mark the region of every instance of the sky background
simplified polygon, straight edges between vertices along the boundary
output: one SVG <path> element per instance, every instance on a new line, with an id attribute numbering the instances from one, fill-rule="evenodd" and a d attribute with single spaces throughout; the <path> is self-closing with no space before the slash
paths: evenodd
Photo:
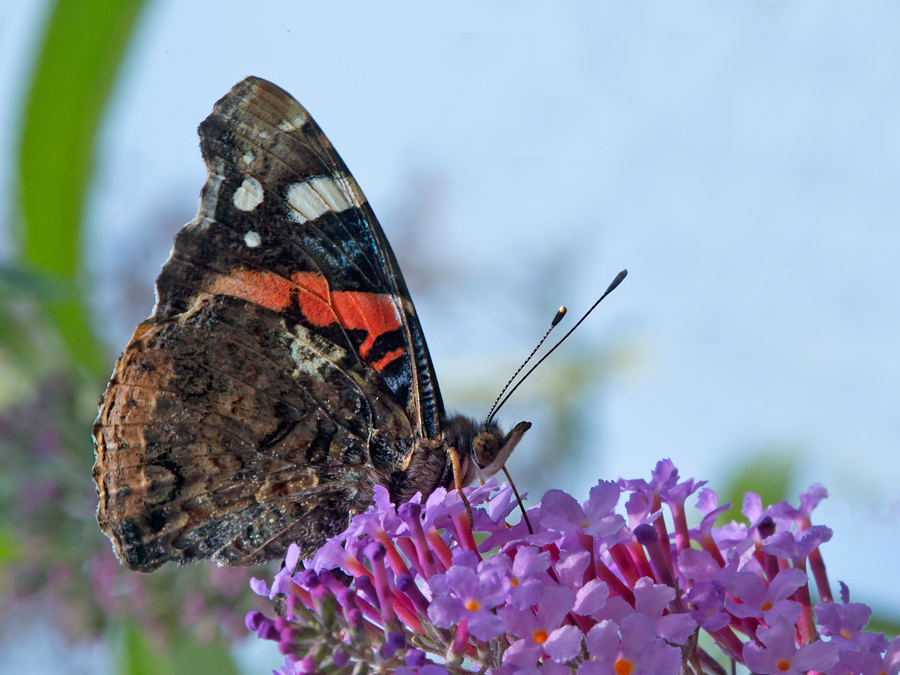
<path id="1" fill-rule="evenodd" d="M 179 227 L 193 216 L 205 175 L 195 130 L 217 99 L 245 75 L 265 76 L 293 94 L 316 118 L 362 186 L 396 251 L 416 302 L 448 407 L 482 417 L 499 388 L 531 348 L 560 303 L 570 306 L 569 327 L 624 266 L 630 276 L 501 413 L 505 425 L 529 418 L 536 426 L 508 464 L 515 477 L 518 462 L 534 497 L 553 485 L 583 497 L 598 478 L 647 477 L 657 459 L 671 457 L 683 474 L 711 480 L 713 489 L 759 455 L 789 453 L 798 459 L 796 492 L 821 481 L 832 493 L 815 518 L 836 530 L 823 552 L 832 578 L 850 583 L 852 598 L 898 614 L 900 590 L 892 581 L 898 552 L 898 503 L 900 256 L 900 4 L 885 0 L 851 4 L 834 2 L 485 2 L 429 3 L 193 2 L 169 0 L 147 6 L 104 122 L 88 216 L 89 278 L 98 325 L 114 355 L 152 306 L 152 283 Z M 8 225 L 17 120 L 46 4 L 9 2 L 0 19 L 0 221 Z M 568 421 L 576 453 L 554 464 L 554 409 L 570 392 L 578 396 Z M 0 249 L 9 258 L 15 237 L 5 231 Z"/>

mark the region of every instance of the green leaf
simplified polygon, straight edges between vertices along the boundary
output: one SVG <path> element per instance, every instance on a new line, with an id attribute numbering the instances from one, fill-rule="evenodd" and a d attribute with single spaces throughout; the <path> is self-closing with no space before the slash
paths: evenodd
<path id="1" fill-rule="evenodd" d="M 196 640 L 191 627 L 186 627 L 178 640 L 170 649 L 164 650 L 154 647 L 153 643 L 141 631 L 129 623 L 122 627 L 119 639 L 118 662 L 118 672 L 122 675 L 195 675 L 205 673 L 214 673 L 218 675 L 240 675 L 226 646 L 219 641 L 204 645 Z"/>
<path id="2" fill-rule="evenodd" d="M 44 305 L 75 362 L 95 374 L 105 369 L 105 361 L 90 324 L 86 305 L 79 283 L 82 260 L 81 228 L 86 193 L 94 163 L 94 149 L 97 130 L 126 47 L 134 28 L 142 0 L 58 0 L 49 18 L 24 112 L 19 152 L 19 204 L 23 225 L 21 254 L 23 261 L 37 270 L 63 279 L 78 294 L 68 298 L 47 299 Z"/>
<path id="3" fill-rule="evenodd" d="M 122 675 L 176 675 L 171 658 L 161 655 L 159 651 L 151 648 L 145 635 L 129 623 L 122 627 L 118 660 L 118 672 Z"/>
<path id="4" fill-rule="evenodd" d="M 48 371 L 65 366 L 66 360 L 58 356 L 63 350 L 57 335 L 41 307 L 46 301 L 64 299 L 66 295 L 65 287 L 44 275 L 34 274 L 17 265 L 0 265 L 0 405 L 21 399 Z"/>
<path id="5" fill-rule="evenodd" d="M 864 630 L 880 633 L 884 633 L 890 640 L 900 634 L 900 619 L 895 616 L 890 617 L 876 614 L 872 618 Z"/>
<path id="6" fill-rule="evenodd" d="M 719 517 L 718 524 L 734 520 L 744 520 L 740 512 L 746 492 L 755 492 L 761 496 L 764 507 L 789 498 L 788 491 L 794 477 L 796 466 L 795 454 L 792 449 L 779 447 L 753 453 L 753 459 L 741 469 L 737 469 L 729 485 L 719 493 L 721 505 L 730 500 L 733 508 Z"/>
<path id="7" fill-rule="evenodd" d="M 173 653 L 173 661 L 177 675 L 195 675 L 199 673 L 214 673 L 218 675 L 240 675 L 227 648 L 220 642 L 202 644 L 193 639 L 193 633 L 187 632 L 174 648 Z"/>
<path id="8" fill-rule="evenodd" d="M 3 566 L 11 562 L 15 562 L 20 556 L 22 547 L 9 528 L 3 527 L 0 530 L 0 570 L 2 570 Z"/>
<path id="9" fill-rule="evenodd" d="M 48 300 L 71 299 L 75 297 L 70 288 L 60 279 L 55 279 L 46 274 L 39 274 L 16 264 L 0 264 L 0 301 L 6 302 L 15 297 L 22 296 L 39 300 Z"/>

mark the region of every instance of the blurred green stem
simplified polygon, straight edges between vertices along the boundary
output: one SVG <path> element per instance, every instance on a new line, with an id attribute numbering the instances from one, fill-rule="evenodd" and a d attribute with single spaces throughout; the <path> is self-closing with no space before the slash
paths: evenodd
<path id="1" fill-rule="evenodd" d="M 105 374 L 107 366 L 89 319 L 82 278 L 84 260 L 81 228 L 87 189 L 93 169 L 97 130 L 141 7 L 143 0 L 57 0 L 49 14 L 24 112 L 19 152 L 19 207 L 23 224 L 21 255 L 23 261 L 37 271 L 62 279 L 71 291 L 64 297 L 45 300 L 44 305 L 76 364 L 94 374 Z"/>

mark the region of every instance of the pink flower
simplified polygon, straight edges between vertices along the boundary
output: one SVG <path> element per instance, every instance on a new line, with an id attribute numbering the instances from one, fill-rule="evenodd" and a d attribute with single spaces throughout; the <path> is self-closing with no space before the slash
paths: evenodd
<path id="1" fill-rule="evenodd" d="M 835 675 L 882 672 L 897 675 L 898 648 L 881 635 L 864 631 L 870 612 L 842 592 L 842 605 L 820 601 L 813 612 L 803 560 L 816 560 L 816 581 L 822 598 L 831 598 L 819 548 L 831 531 L 811 522 L 812 509 L 825 493 L 817 487 L 807 494 L 800 510 L 785 502 L 766 508 L 754 494 L 744 500 L 749 523 L 714 526 L 719 501 L 709 489 L 700 493 L 701 528 L 688 529 L 684 500 L 703 483 L 680 481 L 672 462 L 660 462 L 651 481 L 599 482 L 584 503 L 553 489 L 530 511 L 533 533 L 521 522 L 507 523 L 512 514 L 511 490 L 492 482 L 465 491 L 473 508 L 471 522 L 456 491 L 439 490 L 396 508 L 381 490 L 372 507 L 297 569 L 299 548 L 291 547 L 285 567 L 276 574 L 271 589 L 263 581 L 253 580 L 254 591 L 270 597 L 286 597 L 284 615 L 272 620 L 257 612 L 247 616 L 247 627 L 263 639 L 276 641 L 287 658 L 282 673 L 331 672 L 348 674 L 360 665 L 404 675 L 468 672 L 466 663 L 493 675 L 677 674 L 685 657 L 697 668 L 713 662 L 693 638 L 704 629 L 727 657 L 746 664 L 753 672 L 780 675 L 814 670 Z M 621 495 L 625 497 L 632 530 L 616 510 Z"/>

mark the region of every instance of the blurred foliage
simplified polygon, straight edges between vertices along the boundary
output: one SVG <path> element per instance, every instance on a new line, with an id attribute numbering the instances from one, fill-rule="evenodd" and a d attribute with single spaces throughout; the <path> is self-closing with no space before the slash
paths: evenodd
<path id="1" fill-rule="evenodd" d="M 96 496 L 90 476 L 93 460 L 90 437 L 98 397 L 112 362 L 93 335 L 82 281 L 84 204 L 92 173 L 97 132 L 141 8 L 141 0 L 57 0 L 49 14 L 22 116 L 18 169 L 19 263 L 0 267 L 0 615 L 11 616 L 26 606 L 49 612 L 70 640 L 109 638 L 116 646 L 120 673 L 236 673 L 227 648 L 233 639 L 246 636 L 242 617 L 254 604 L 247 582 L 254 570 L 198 565 L 182 570 L 169 566 L 152 575 L 133 574 L 119 564 L 95 522 Z"/>
<path id="2" fill-rule="evenodd" d="M 896 617 L 888 617 L 875 615 L 871 619 L 866 629 L 875 632 L 882 632 L 890 639 L 900 635 L 900 620 Z"/>
<path id="3" fill-rule="evenodd" d="M 212 649 L 208 646 L 197 642 L 191 634 L 181 635 L 168 651 L 161 653 L 157 646 L 141 631 L 127 621 L 121 628 L 117 646 L 117 658 L 121 675 L 170 675 L 206 673 L 214 673 L 218 675 L 237 675 L 238 672 L 227 651 L 223 649 Z"/>
<path id="4" fill-rule="evenodd" d="M 96 340 L 88 316 L 83 294 L 79 292 L 82 238 L 81 229 L 87 187 L 91 178 L 97 132 L 106 104 L 142 6 L 142 0 L 58 0 L 51 11 L 35 67 L 22 120 L 19 153 L 19 210 L 24 225 L 21 235 L 21 259 L 38 271 L 56 277 L 73 292 L 45 298 L 44 305 L 73 361 L 93 374 L 105 372 L 108 365 Z"/>
<path id="5" fill-rule="evenodd" d="M 722 489 L 717 491 L 720 496 L 720 503 L 731 502 L 733 507 L 718 518 L 719 524 L 733 520 L 744 521 L 741 511 L 745 493 L 753 492 L 761 496 L 763 504 L 775 504 L 787 498 L 795 503 L 796 499 L 790 492 L 795 476 L 797 463 L 795 449 L 787 447 L 765 448 L 752 452 L 735 453 L 735 457 L 747 458 L 743 466 L 737 465 L 733 467 L 732 480 Z"/>
<path id="6" fill-rule="evenodd" d="M 48 373 L 65 366 L 65 358 L 61 356 L 62 349 L 56 333 L 40 306 L 48 301 L 60 297 L 64 292 L 61 284 L 52 282 L 45 276 L 32 273 L 20 267 L 8 265 L 0 267 L 0 404 L 12 402 L 30 394 L 33 385 Z"/>
<path id="7" fill-rule="evenodd" d="M 131 624 L 127 624 L 123 627 L 119 645 L 119 652 L 117 659 L 121 666 L 120 671 L 122 675 L 174 675 L 174 671 L 170 660 L 159 657 L 142 632 L 136 629 Z"/>

